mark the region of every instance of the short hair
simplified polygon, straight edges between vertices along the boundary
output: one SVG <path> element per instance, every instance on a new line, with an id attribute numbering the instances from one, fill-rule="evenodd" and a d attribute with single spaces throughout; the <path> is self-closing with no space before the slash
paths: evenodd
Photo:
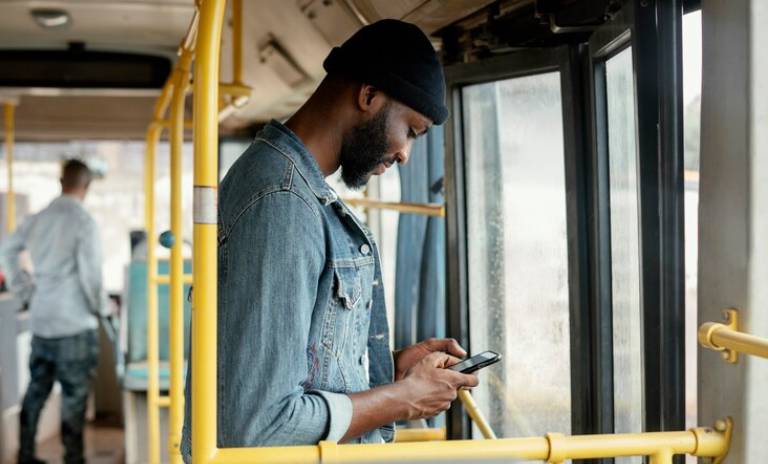
<path id="1" fill-rule="evenodd" d="M 70 159 L 63 164 L 61 182 L 64 190 L 76 188 L 88 187 L 94 175 L 85 163 L 76 159 Z"/>

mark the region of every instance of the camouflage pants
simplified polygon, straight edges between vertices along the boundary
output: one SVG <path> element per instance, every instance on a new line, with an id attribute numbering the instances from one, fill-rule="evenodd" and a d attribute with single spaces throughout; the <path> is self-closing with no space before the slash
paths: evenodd
<path id="1" fill-rule="evenodd" d="M 35 437 L 40 413 L 52 389 L 54 381 L 58 381 L 62 389 L 61 416 L 61 437 L 65 450 L 64 462 L 68 464 L 84 462 L 83 447 L 83 432 L 87 397 L 91 380 L 94 374 L 98 359 L 98 337 L 96 331 L 87 331 L 76 335 L 58 338 L 33 337 L 30 361 L 30 382 L 23 401 L 20 416 L 20 439 L 19 464 L 34 462 L 35 450 Z"/>

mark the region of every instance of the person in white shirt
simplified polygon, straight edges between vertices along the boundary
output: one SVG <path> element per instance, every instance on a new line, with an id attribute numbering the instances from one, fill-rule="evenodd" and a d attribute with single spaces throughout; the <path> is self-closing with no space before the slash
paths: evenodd
<path id="1" fill-rule="evenodd" d="M 97 224 L 82 204 L 92 179 L 92 173 L 82 161 L 70 160 L 64 164 L 61 181 L 62 194 L 43 210 L 27 218 L 23 223 L 0 247 L 0 261 L 9 276 L 19 275 L 18 256 L 24 251 L 28 252 L 32 262 L 31 282 L 34 288 L 29 305 L 29 316 L 33 337 L 29 364 L 30 380 L 22 405 L 20 416 L 20 447 L 18 457 L 18 464 L 41 463 L 35 456 L 35 437 L 40 413 L 55 381 L 60 382 L 62 389 L 61 418 L 61 435 L 65 450 L 64 462 L 68 463 L 84 463 L 83 446 L 83 431 L 88 390 L 97 365 L 98 351 L 98 339 L 97 330 L 100 316 L 106 316 L 109 311 L 102 285 L 102 256 Z"/>

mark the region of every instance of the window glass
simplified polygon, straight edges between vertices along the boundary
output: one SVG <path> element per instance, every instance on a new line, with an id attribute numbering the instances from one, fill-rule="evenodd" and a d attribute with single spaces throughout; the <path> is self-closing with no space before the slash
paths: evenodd
<path id="1" fill-rule="evenodd" d="M 549 432 L 571 433 L 570 338 L 564 149 L 559 71 L 464 87 L 462 91 L 467 200 L 470 351 L 475 354 L 490 349 L 503 354 L 502 362 L 480 371 L 481 384 L 473 393 L 498 436 L 539 436 Z M 482 436 L 476 428 L 473 436 Z"/>
<path id="2" fill-rule="evenodd" d="M 641 432 L 643 427 L 642 352 L 642 326 L 641 322 L 638 183 L 638 166 L 635 117 L 635 97 L 631 48 L 627 48 L 607 60 L 605 65 L 606 83 L 610 197 L 611 262 L 612 274 L 613 334 L 614 378 L 614 416 L 616 433 Z M 643 463 L 641 458 L 623 458 L 616 461 Z"/>

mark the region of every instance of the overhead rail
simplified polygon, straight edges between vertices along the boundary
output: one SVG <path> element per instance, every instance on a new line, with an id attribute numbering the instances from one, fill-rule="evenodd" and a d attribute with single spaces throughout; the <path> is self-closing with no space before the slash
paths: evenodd
<path id="1" fill-rule="evenodd" d="M 739 316 L 738 309 L 731 308 L 724 310 L 725 323 L 714 322 L 708 322 L 701 325 L 698 332 L 698 338 L 701 345 L 706 348 L 721 352 L 723 359 L 729 363 L 738 363 L 738 353 L 749 354 L 768 359 L 768 339 L 755 336 L 739 330 Z"/>
<path id="2" fill-rule="evenodd" d="M 409 213 L 429 216 L 444 217 L 445 213 L 444 205 L 429 203 L 425 204 L 413 203 L 389 202 L 374 200 L 366 198 L 348 198 L 343 201 L 351 206 L 373 209 L 380 209 L 397 211 L 401 213 Z"/>
<path id="3" fill-rule="evenodd" d="M 16 225 L 15 200 L 15 194 L 13 186 L 13 159 L 15 128 L 15 111 L 16 101 L 6 101 L 4 104 L 4 132 L 5 136 L 7 176 L 6 211 L 6 231 L 9 233 L 15 230 Z"/>

